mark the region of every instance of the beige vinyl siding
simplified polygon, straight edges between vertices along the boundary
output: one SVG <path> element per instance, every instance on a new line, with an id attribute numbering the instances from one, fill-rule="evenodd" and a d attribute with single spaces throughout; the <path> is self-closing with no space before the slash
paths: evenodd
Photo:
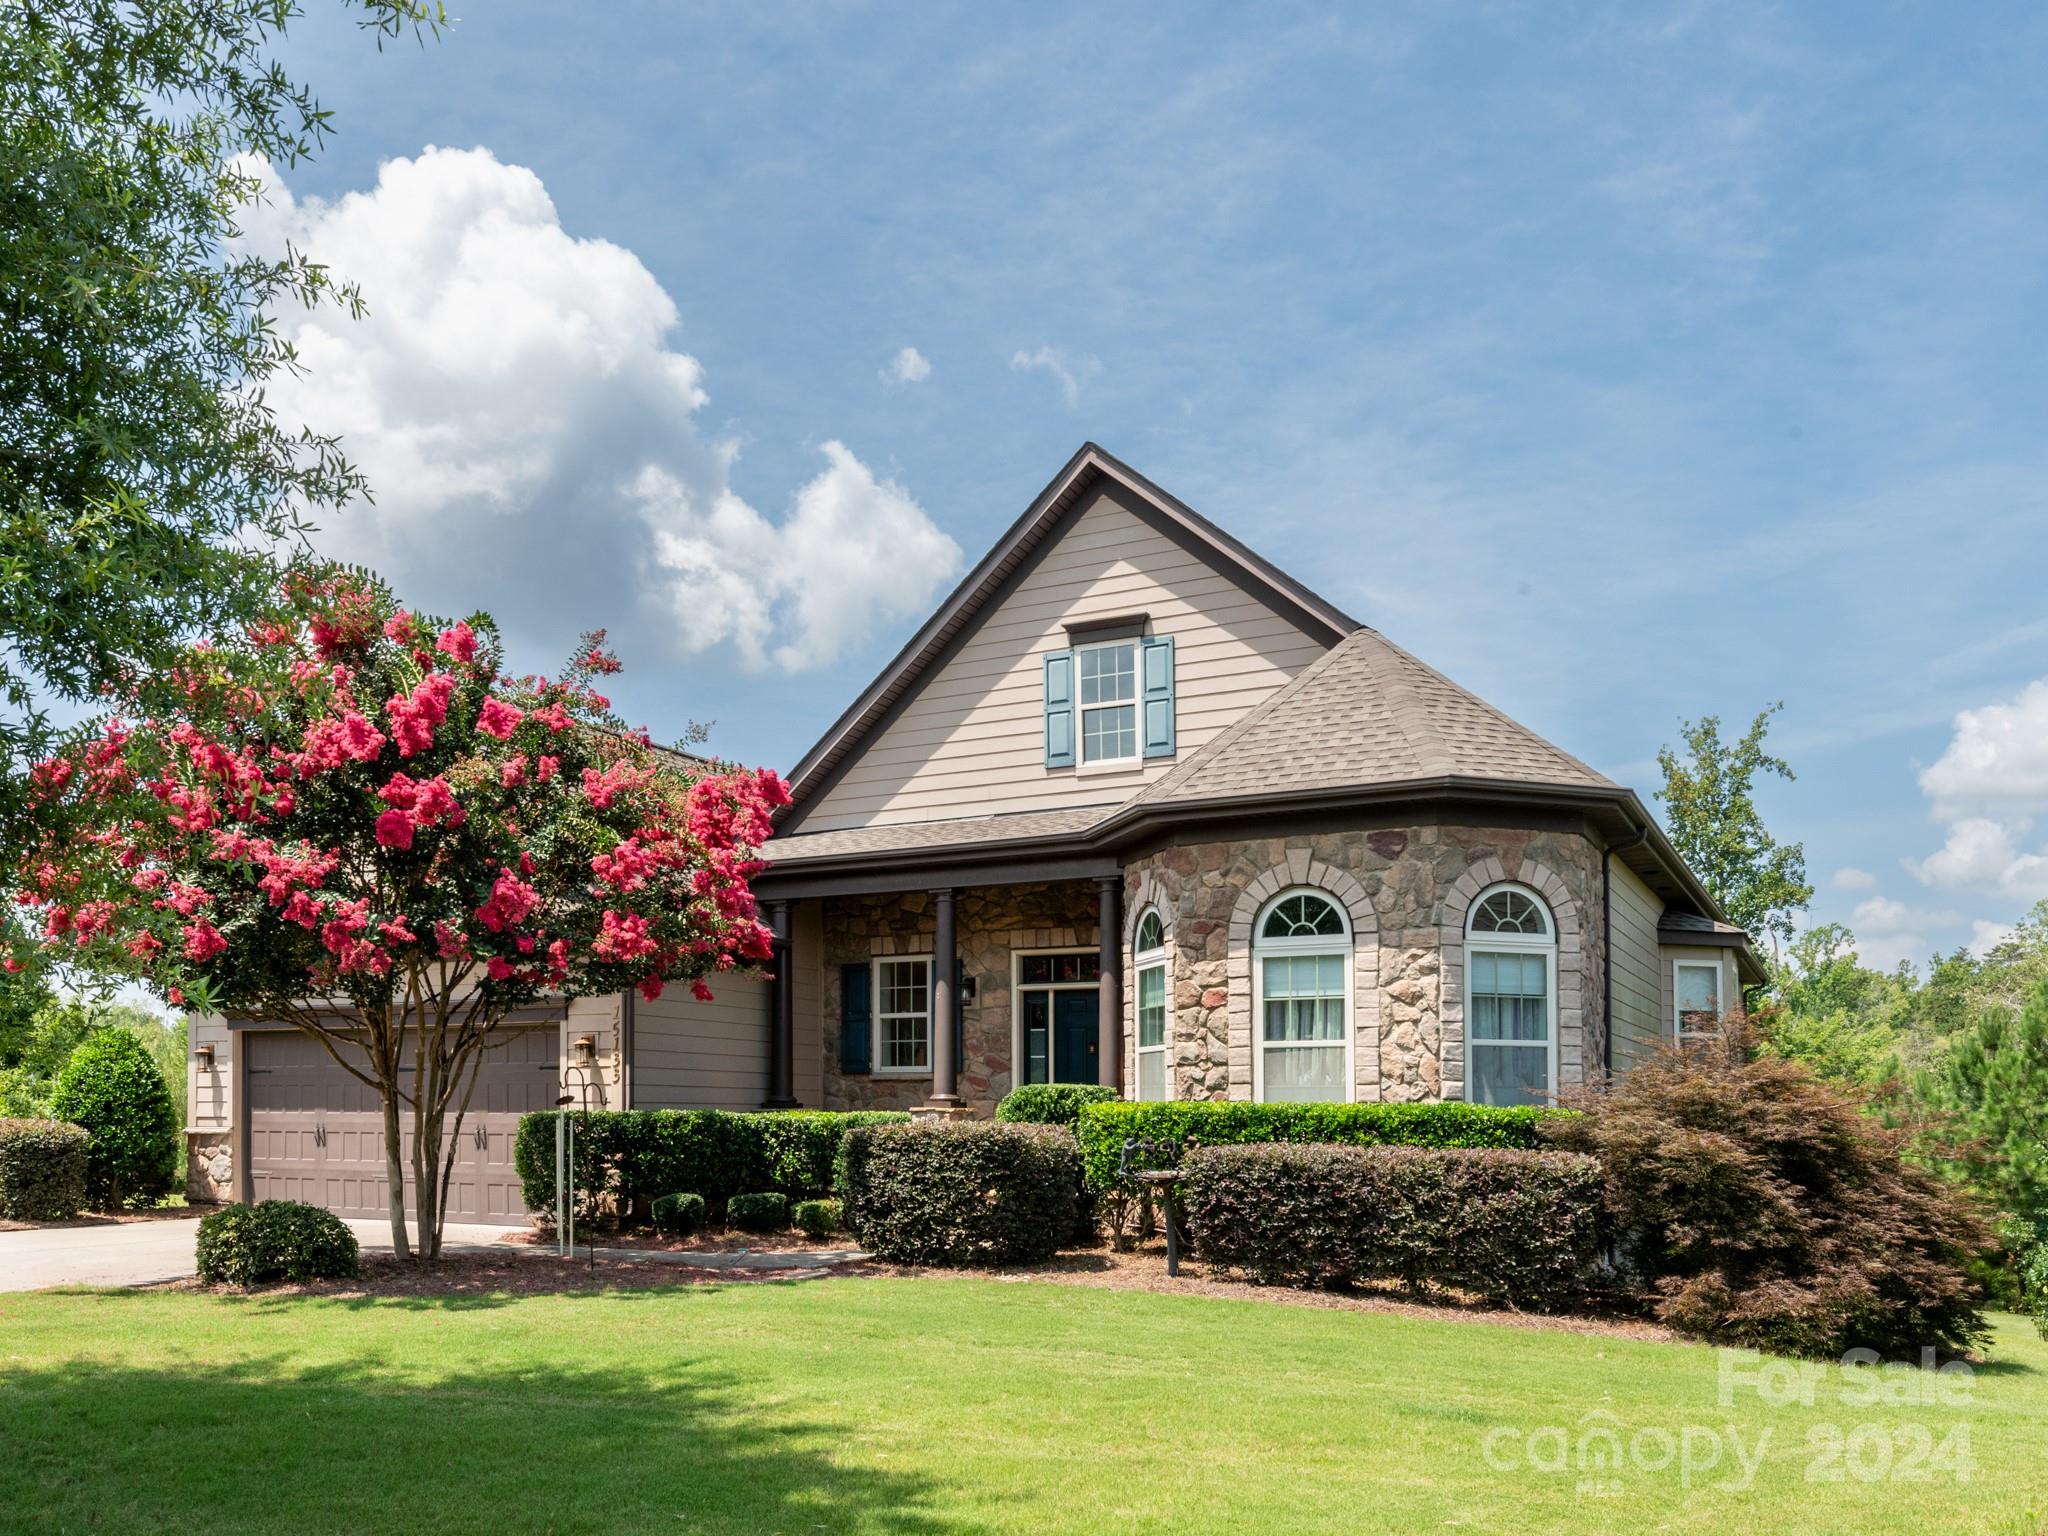
<path id="1" fill-rule="evenodd" d="M 1716 965 L 1720 970 L 1719 997 L 1724 1015 L 1739 1006 L 1741 999 L 1736 968 L 1728 951 L 1719 948 L 1667 946 L 1660 950 L 1660 1019 L 1667 1038 L 1676 1038 L 1675 985 L 1675 966 L 1678 961 Z"/>
<path id="2" fill-rule="evenodd" d="M 192 1130 L 220 1130 L 231 1122 L 231 1088 L 236 1041 L 225 1021 L 217 1016 L 188 1015 L 188 1090 L 186 1124 Z M 198 1046 L 211 1044 L 216 1052 L 211 1068 L 201 1068 L 197 1055 Z"/>
<path id="3" fill-rule="evenodd" d="M 796 904 L 792 916 L 791 936 L 794 945 L 792 1014 L 793 1054 L 792 1091 L 798 1103 L 814 1109 L 823 1105 L 822 1007 L 822 963 L 823 945 L 822 906 L 817 900 Z"/>
<path id="4" fill-rule="evenodd" d="M 1610 906 L 1612 931 L 1609 951 L 1614 1021 L 1613 1063 L 1616 1073 L 1625 1072 L 1654 1056 L 1671 1034 L 1660 1006 L 1659 958 L 1657 927 L 1664 903 L 1632 869 L 1610 855 Z"/>
<path id="5" fill-rule="evenodd" d="M 670 986 L 657 1001 L 636 1000 L 633 1033 L 633 1104 L 635 1108 L 710 1108 L 758 1111 L 767 1097 L 768 983 L 757 979 L 712 978 L 710 984 L 715 995 L 710 1003 L 696 1001 L 687 985 Z"/>
<path id="6" fill-rule="evenodd" d="M 801 831 L 812 831 L 1120 801 L 1173 766 L 1171 758 L 1108 774 L 1045 769 L 1043 739 L 1043 656 L 1067 647 L 1066 623 L 1144 611 L 1153 634 L 1175 637 L 1176 751 L 1184 758 L 1300 672 L 1323 652 L 1323 644 L 1104 493 L 1100 493 L 1034 567 L 801 820 Z"/>

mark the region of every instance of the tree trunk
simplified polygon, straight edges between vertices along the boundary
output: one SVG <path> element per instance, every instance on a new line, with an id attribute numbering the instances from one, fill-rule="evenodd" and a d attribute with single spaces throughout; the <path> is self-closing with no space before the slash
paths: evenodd
<path id="1" fill-rule="evenodd" d="M 395 1083 L 387 1082 L 380 1093 L 384 1117 L 384 1134 L 387 1168 L 388 1201 L 394 1256 L 403 1263 L 411 1258 L 405 1216 L 405 1173 L 398 1094 Z"/>

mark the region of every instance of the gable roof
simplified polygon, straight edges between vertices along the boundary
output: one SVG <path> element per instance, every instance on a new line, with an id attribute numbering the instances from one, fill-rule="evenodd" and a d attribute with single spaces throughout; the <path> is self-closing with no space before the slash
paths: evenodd
<path id="1" fill-rule="evenodd" d="M 1091 441 L 1077 452 L 864 691 L 789 772 L 793 806 L 783 815 L 786 821 L 863 745 L 886 715 L 922 681 L 958 640 L 966 636 L 1096 488 L 1119 487 L 1127 493 L 1131 510 L 1283 612 L 1309 634 L 1333 645 L 1361 627 L 1354 619 Z"/>
<path id="2" fill-rule="evenodd" d="M 1242 795 L 1446 780 L 1612 790 L 1618 786 L 1371 630 L 1361 628 L 1177 767 L 1138 794 L 1133 803 L 1163 805 Z"/>

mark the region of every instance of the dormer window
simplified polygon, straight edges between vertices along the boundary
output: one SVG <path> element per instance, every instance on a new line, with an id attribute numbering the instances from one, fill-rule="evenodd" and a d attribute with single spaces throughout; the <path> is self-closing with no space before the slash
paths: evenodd
<path id="1" fill-rule="evenodd" d="M 1079 687 L 1081 762 L 1087 765 L 1135 761 L 1138 757 L 1137 720 L 1137 641 L 1125 640 L 1078 647 L 1076 654 Z"/>
<path id="2" fill-rule="evenodd" d="M 1093 638 L 1077 640 L 1071 649 L 1047 653 L 1044 658 L 1045 765 L 1049 768 L 1133 767 L 1148 759 L 1172 757 L 1175 751 L 1174 646 L 1172 636 L 1149 636 L 1133 631 L 1104 636 L 1098 629 Z"/>

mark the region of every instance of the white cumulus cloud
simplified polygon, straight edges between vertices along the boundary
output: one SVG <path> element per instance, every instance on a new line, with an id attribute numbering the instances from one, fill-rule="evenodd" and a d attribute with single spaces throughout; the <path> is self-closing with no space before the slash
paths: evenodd
<path id="1" fill-rule="evenodd" d="M 883 375 L 885 381 L 897 384 L 909 384 L 922 382 L 931 376 L 931 363 L 915 346 L 904 346 L 895 354 Z"/>
<path id="2" fill-rule="evenodd" d="M 822 445 L 823 468 L 771 519 L 732 488 L 737 446 L 700 432 L 696 417 L 709 399 L 700 362 L 674 345 L 680 310 L 633 251 L 566 232 L 540 178 L 483 150 L 432 149 L 382 165 L 375 187 L 333 200 L 297 199 L 267 167 L 270 202 L 246 218 L 250 246 L 273 251 L 289 240 L 361 287 L 370 315 L 355 323 L 332 310 L 289 318 L 307 374 L 274 383 L 269 396 L 283 418 L 342 433 L 346 450 L 368 474 L 377 500 L 328 519 L 318 541 L 324 552 L 377 567 L 406 599 L 446 612 L 489 606 L 515 641 L 562 651 L 581 629 L 604 622 L 639 656 L 668 658 L 730 644 L 745 663 L 795 669 L 829 663 L 880 625 L 922 613 L 959 566 L 962 553 L 898 483 L 878 477 L 839 441 Z"/>
<path id="3" fill-rule="evenodd" d="M 2010 699 L 1957 713 L 1950 741 L 1940 757 L 1918 775 L 1944 839 L 1941 847 L 1923 859 L 1906 861 L 1908 869 L 1930 887 L 1975 893 L 2012 905 L 2027 905 L 2048 896 L 2048 847 L 2040 843 L 2036 820 L 2048 813 L 2048 679 L 2038 679 Z"/>
<path id="4" fill-rule="evenodd" d="M 1846 867 L 1836 870 L 1829 881 L 1835 889 L 1851 891 L 1869 890 L 1875 887 L 1876 878 L 1871 872 L 1853 867 Z"/>

